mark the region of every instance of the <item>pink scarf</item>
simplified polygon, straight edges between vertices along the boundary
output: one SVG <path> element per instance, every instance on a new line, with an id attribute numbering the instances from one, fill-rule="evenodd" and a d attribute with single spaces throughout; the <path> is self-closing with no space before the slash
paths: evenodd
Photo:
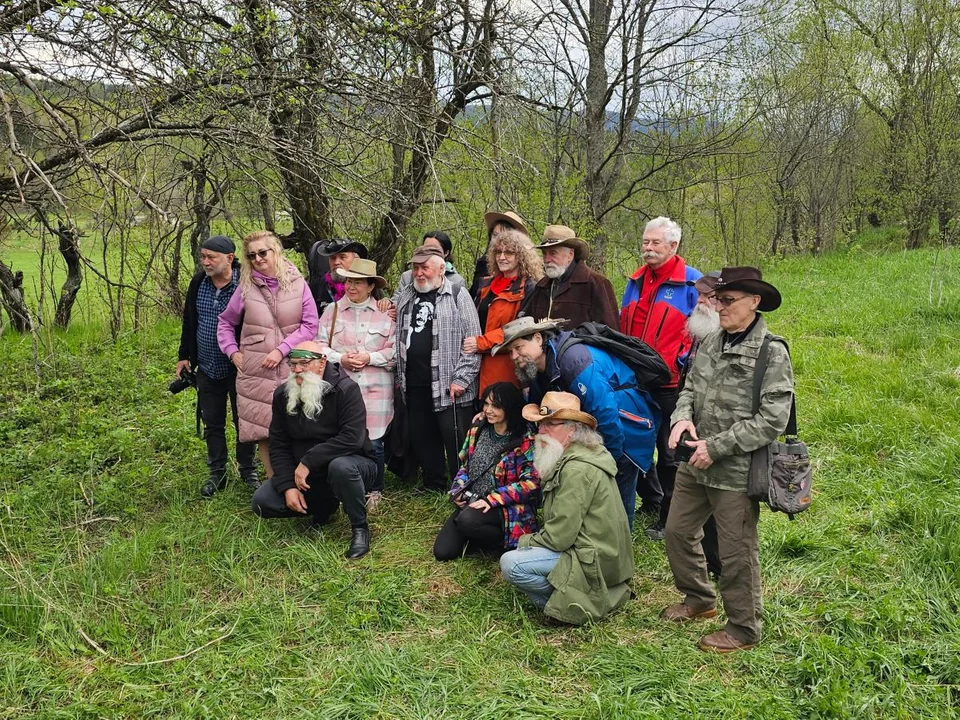
<path id="1" fill-rule="evenodd" d="M 345 282 L 335 282 L 332 278 L 331 273 L 327 272 L 324 279 L 333 296 L 334 301 L 337 301 L 343 297 L 345 293 Z"/>

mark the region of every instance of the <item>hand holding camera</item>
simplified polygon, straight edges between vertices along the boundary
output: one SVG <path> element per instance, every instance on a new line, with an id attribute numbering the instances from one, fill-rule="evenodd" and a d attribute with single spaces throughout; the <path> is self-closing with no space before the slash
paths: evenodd
<path id="1" fill-rule="evenodd" d="M 696 449 L 697 448 L 687 445 L 687 441 L 693 441 L 694 439 L 688 431 L 684 431 L 681 435 L 674 451 L 674 458 L 675 462 L 689 462 Z"/>

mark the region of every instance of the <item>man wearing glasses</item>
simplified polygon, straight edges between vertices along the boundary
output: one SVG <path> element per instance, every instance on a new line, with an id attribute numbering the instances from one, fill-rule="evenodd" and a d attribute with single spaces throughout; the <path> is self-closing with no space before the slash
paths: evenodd
<path id="1" fill-rule="evenodd" d="M 794 391 L 793 372 L 787 350 L 781 342 L 770 342 L 768 360 L 762 376 L 759 410 L 754 411 L 753 382 L 762 343 L 768 332 L 760 311 L 773 311 L 781 305 L 781 295 L 773 285 L 763 281 L 760 270 L 750 267 L 723 268 L 715 286 L 715 301 L 722 331 L 712 333 L 703 340 L 671 417 L 669 447 L 674 448 L 682 442 L 693 451 L 689 460 L 678 468 L 672 507 L 666 523 L 666 549 L 677 589 L 684 595 L 683 601 L 665 609 L 660 617 L 679 623 L 716 616 L 717 592 L 710 581 L 702 545 L 704 523 L 711 514 L 715 517 L 723 569 L 718 583 L 727 618 L 724 629 L 701 637 L 699 648 L 724 653 L 753 648 L 760 638 L 761 594 L 757 524 L 760 506 L 746 495 L 751 453 L 773 441 L 787 426 Z"/>
<path id="2" fill-rule="evenodd" d="M 324 526 L 331 520 L 341 503 L 352 527 L 352 539 L 345 556 L 349 559 L 360 558 L 369 552 L 370 538 L 366 506 L 366 488 L 372 487 L 377 474 L 377 465 L 373 448 L 366 429 L 366 409 L 359 387 L 338 365 L 328 364 L 319 344 L 309 341 L 296 345 L 289 355 L 290 376 L 274 393 L 269 438 L 270 458 L 275 474 L 252 497 L 252 510 L 262 518 L 293 517 L 311 515 L 314 527 Z"/>
<path id="3" fill-rule="evenodd" d="M 620 331 L 640 339 L 656 350 L 670 370 L 671 379 L 653 395 L 665 419 L 673 412 L 678 392 L 679 373 L 691 345 L 691 339 L 686 329 L 686 321 L 697 305 L 698 293 L 693 284 L 702 276 L 699 271 L 687 265 L 677 253 L 682 233 L 679 224 L 666 217 L 658 217 L 648 222 L 643 233 L 642 250 L 643 263 L 628 280 L 621 304 Z M 642 511 L 656 515 L 656 520 L 644 533 L 650 540 L 661 540 L 671 501 L 677 464 L 667 444 L 669 429 L 665 422 L 657 434 L 657 463 L 637 485 L 642 502 Z"/>
<path id="4" fill-rule="evenodd" d="M 226 405 L 229 400 L 233 415 L 234 429 L 238 428 L 236 384 L 236 369 L 217 344 L 218 315 L 224 310 L 237 287 L 241 264 L 235 259 L 235 243 L 227 236 L 212 236 L 202 244 L 200 252 L 201 270 L 191 280 L 184 305 L 181 339 L 176 370 L 177 378 L 183 378 L 184 371 L 195 370 L 198 408 L 204 427 L 204 438 L 207 448 L 208 477 L 201 489 L 201 495 L 208 499 L 225 486 L 228 455 L 225 430 L 226 420 Z M 236 457 L 240 476 L 252 491 L 260 486 L 255 464 L 255 444 L 236 441 Z"/>

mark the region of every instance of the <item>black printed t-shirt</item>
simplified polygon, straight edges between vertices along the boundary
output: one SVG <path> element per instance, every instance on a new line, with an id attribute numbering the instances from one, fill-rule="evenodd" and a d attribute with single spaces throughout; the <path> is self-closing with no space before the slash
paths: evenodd
<path id="1" fill-rule="evenodd" d="M 432 383 L 432 371 L 431 366 L 433 338 L 432 327 L 436 309 L 437 289 L 427 293 L 414 293 L 413 311 L 407 343 L 407 387 L 429 387 Z"/>

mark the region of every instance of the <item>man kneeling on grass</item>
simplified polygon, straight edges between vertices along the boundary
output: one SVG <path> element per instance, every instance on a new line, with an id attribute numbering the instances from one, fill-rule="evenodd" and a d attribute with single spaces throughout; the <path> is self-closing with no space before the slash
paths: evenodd
<path id="1" fill-rule="evenodd" d="M 378 473 L 374 452 L 366 430 L 366 411 L 359 387 L 336 365 L 329 365 L 316 342 L 304 342 L 297 345 L 289 354 L 290 377 L 274 392 L 271 424 L 269 429 L 270 458 L 274 471 L 273 480 L 261 486 L 252 499 L 252 510 L 261 517 L 270 518 L 312 514 L 314 525 L 325 525 L 342 503 L 353 528 L 352 539 L 346 557 L 350 559 L 360 558 L 368 552 L 370 540 L 365 501 L 366 488 L 371 487 Z"/>
<path id="2" fill-rule="evenodd" d="M 501 570 L 506 580 L 520 589 L 548 616 L 563 622 L 578 625 L 601 618 L 627 601 L 631 595 L 627 582 L 633 577 L 634 566 L 631 539 L 625 510 L 616 485 L 617 464 L 604 446 L 594 417 L 580 410 L 580 401 L 575 395 L 564 392 L 546 392 L 539 406 L 531 403 L 523 408 L 523 418 L 539 424 L 533 463 L 540 476 L 543 496 L 543 523 L 540 532 L 521 536 L 517 548 L 501 556 Z"/>

